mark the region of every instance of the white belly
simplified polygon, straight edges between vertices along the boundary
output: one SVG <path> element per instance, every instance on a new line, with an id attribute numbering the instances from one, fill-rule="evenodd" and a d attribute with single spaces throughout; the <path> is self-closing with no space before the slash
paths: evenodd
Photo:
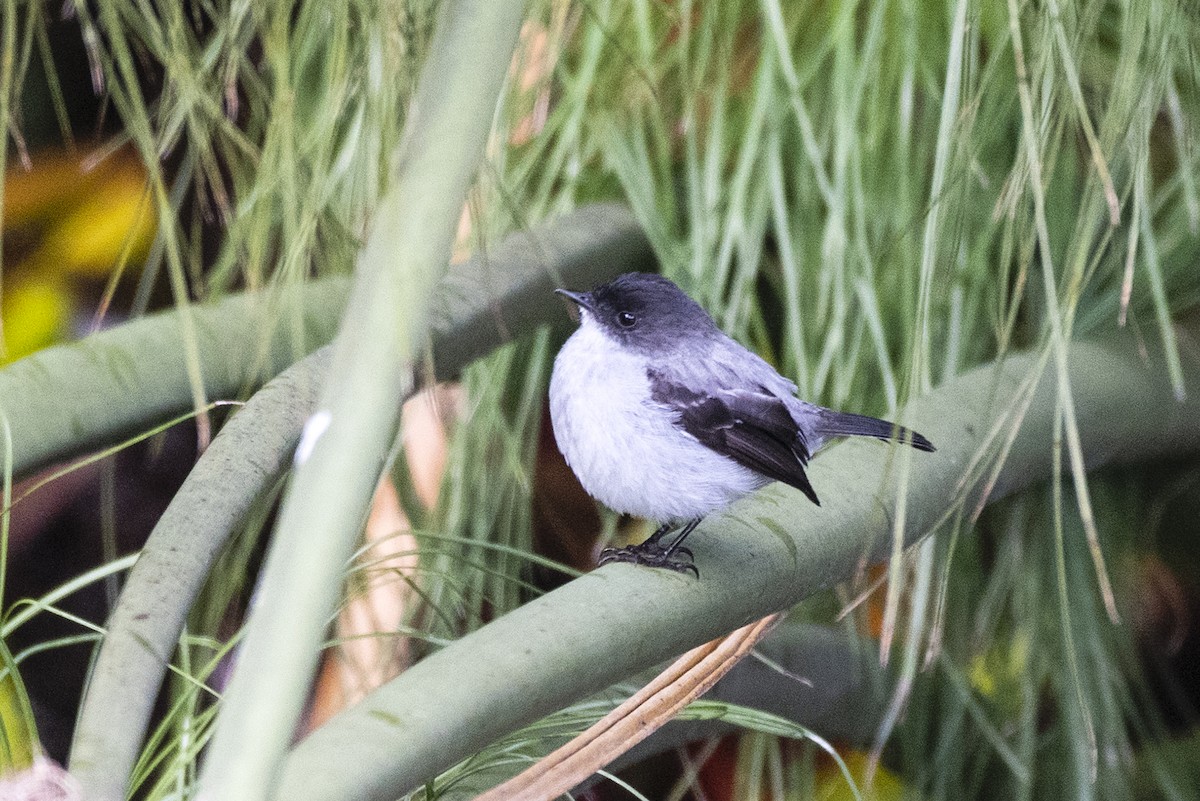
<path id="1" fill-rule="evenodd" d="M 767 479 L 716 453 L 673 424 L 667 409 L 651 401 L 645 362 L 639 357 L 623 353 L 602 340 L 602 334 L 586 323 L 566 342 L 556 359 L 550 386 L 550 410 L 557 444 L 587 492 L 614 510 L 663 522 L 679 521 L 701 517 L 768 483 Z"/>

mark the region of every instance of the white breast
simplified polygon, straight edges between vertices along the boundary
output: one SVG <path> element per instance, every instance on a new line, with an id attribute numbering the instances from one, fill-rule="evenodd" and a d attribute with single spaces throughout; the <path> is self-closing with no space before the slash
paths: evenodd
<path id="1" fill-rule="evenodd" d="M 608 340 L 585 312 L 583 324 L 566 342 L 556 359 L 550 385 L 550 411 L 557 444 L 587 492 L 614 510 L 663 522 L 681 521 L 701 517 L 768 483 L 766 479 L 708 448 L 674 424 L 669 410 L 653 401 L 644 358 L 623 350 Z"/>

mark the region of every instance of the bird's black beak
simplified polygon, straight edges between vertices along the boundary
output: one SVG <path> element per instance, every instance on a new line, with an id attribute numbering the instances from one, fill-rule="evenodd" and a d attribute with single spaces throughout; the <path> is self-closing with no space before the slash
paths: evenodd
<path id="1" fill-rule="evenodd" d="M 576 292 L 560 288 L 553 291 L 571 300 L 580 307 L 594 312 L 594 307 L 591 294 L 586 292 Z"/>

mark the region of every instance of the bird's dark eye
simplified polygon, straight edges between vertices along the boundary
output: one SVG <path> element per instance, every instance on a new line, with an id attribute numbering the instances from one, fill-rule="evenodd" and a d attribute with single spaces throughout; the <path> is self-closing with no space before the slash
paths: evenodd
<path id="1" fill-rule="evenodd" d="M 622 311 L 617 314 L 617 320 L 620 325 L 625 328 L 631 328 L 637 323 L 637 317 L 633 314 L 627 311 Z"/>

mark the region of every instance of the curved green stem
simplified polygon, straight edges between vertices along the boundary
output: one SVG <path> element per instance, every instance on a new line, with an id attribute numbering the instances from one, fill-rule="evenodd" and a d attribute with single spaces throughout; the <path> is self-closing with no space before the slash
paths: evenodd
<path id="1" fill-rule="evenodd" d="M 814 508 L 799 492 L 777 483 L 704 522 L 690 540 L 702 578 L 620 564 L 604 566 L 498 619 L 422 661 L 322 727 L 293 749 L 286 763 L 276 798 L 309 801 L 395 799 L 513 730 L 663 660 L 844 580 L 861 564 L 883 558 L 889 551 L 899 475 L 894 468 L 898 451 L 873 442 L 851 440 L 815 460 L 809 476 L 821 492 L 823 505 Z M 970 510 L 982 501 L 989 462 L 1008 444 L 1007 457 L 989 488 L 994 499 L 1044 479 L 1050 474 L 1050 445 L 1057 408 L 1057 385 L 1041 353 L 1016 355 L 965 374 L 908 406 L 903 419 L 938 444 L 937 453 L 913 455 L 903 532 L 910 544 L 959 509 Z M 1107 340 L 1073 343 L 1067 361 L 1083 450 L 1089 467 L 1200 451 L 1200 399 L 1177 402 L 1160 349 L 1144 355 L 1134 336 L 1125 331 Z M 1194 357 L 1184 368 L 1187 381 L 1200 381 L 1200 359 Z M 1019 430 L 1009 444 L 1004 435 L 1019 421 Z M 1188 329 L 1193 338 L 1200 332 L 1199 322 Z"/>
<path id="2" fill-rule="evenodd" d="M 69 765 L 89 801 L 119 801 L 127 796 L 130 775 L 140 751 L 157 692 L 189 611 L 223 546 L 242 523 L 255 501 L 287 468 L 305 420 L 316 410 L 317 390 L 328 374 L 330 354 L 326 347 L 288 369 L 258 392 L 225 426 L 201 458 L 151 534 L 113 612 L 79 713 Z M 610 203 L 585 207 L 536 231 L 512 235 L 491 252 L 486 263 L 479 257 L 452 268 L 435 296 L 432 348 L 434 376 L 446 379 L 511 336 L 546 323 L 564 324 L 569 320 L 552 293 L 557 277 L 571 286 L 593 286 L 629 269 L 652 270 L 654 261 L 648 242 L 628 210 Z"/>
<path id="3" fill-rule="evenodd" d="M 353 552 L 379 478 L 399 430 L 399 402 L 413 387 L 412 373 L 429 334 L 430 299 L 450 256 L 466 195 L 478 167 L 522 23 L 524 0 L 456 0 L 439 4 L 437 24 L 406 123 L 395 178 L 374 213 L 371 230 L 358 259 L 356 279 L 335 345 L 330 374 L 297 451 L 297 466 L 283 502 L 256 599 L 199 780 L 198 796 L 225 801 L 261 801 L 271 793 L 306 699 L 327 623 L 340 595 L 344 565 Z"/>
<path id="4" fill-rule="evenodd" d="M 136 434 L 179 415 L 193 406 L 192 384 L 189 379 L 183 325 L 176 311 L 150 315 L 71 343 L 49 348 L 0 369 L 0 394 L 12 428 L 14 457 L 13 472 L 17 475 L 88 452 Z M 241 295 L 190 309 L 205 392 L 209 398 L 233 398 L 252 390 L 332 337 L 350 283 L 344 278 L 329 278 L 287 290 L 281 295 L 266 291 Z M 295 314 L 301 316 L 299 325 L 290 324 Z"/>
<path id="5" fill-rule="evenodd" d="M 225 425 L 198 462 L 152 532 L 114 608 L 81 705 L 68 765 L 88 799 L 118 801 L 127 797 L 129 781 L 162 680 L 191 607 L 224 545 L 243 521 L 261 492 L 282 474 L 295 448 L 301 426 L 316 403 L 316 393 L 328 368 L 329 346 L 308 356 L 268 383 Z"/>

